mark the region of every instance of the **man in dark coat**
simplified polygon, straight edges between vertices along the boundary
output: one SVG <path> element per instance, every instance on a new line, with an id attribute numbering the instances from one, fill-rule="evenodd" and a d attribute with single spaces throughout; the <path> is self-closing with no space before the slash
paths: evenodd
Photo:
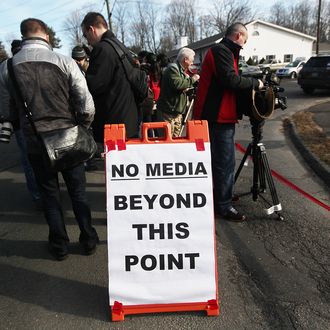
<path id="1" fill-rule="evenodd" d="M 232 205 L 232 198 L 234 182 L 235 160 L 235 148 L 234 143 L 235 125 L 241 117 L 240 113 L 239 104 L 243 104 L 244 99 L 243 94 L 250 90 L 263 88 L 263 81 L 252 78 L 241 77 L 238 72 L 239 53 L 248 38 L 248 33 L 246 27 L 241 23 L 235 23 L 227 29 L 224 37 L 220 43 L 210 48 L 203 61 L 200 81 L 194 107 L 194 118 L 197 119 L 207 120 L 209 124 L 211 145 L 212 165 L 213 178 L 215 197 L 214 205 L 216 210 L 224 219 L 234 221 L 245 221 L 246 217 L 235 209 Z"/>
<path id="2" fill-rule="evenodd" d="M 93 97 L 95 105 L 95 114 L 94 121 L 92 125 L 95 139 L 97 143 L 103 143 L 104 135 L 104 124 L 125 124 L 127 137 L 129 138 L 138 136 L 138 110 L 130 84 L 126 77 L 122 64 L 117 54 L 111 45 L 103 39 L 110 39 L 116 37 L 108 28 L 107 22 L 101 14 L 94 12 L 89 12 L 84 18 L 81 25 L 83 34 L 93 49 L 91 53 L 89 67 L 86 73 L 86 77 L 89 89 Z"/>

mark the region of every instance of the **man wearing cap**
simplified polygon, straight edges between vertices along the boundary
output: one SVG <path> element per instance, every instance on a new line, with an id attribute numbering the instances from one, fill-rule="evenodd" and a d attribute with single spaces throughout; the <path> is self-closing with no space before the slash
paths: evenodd
<path id="1" fill-rule="evenodd" d="M 82 46 L 75 46 L 72 50 L 72 54 L 71 56 L 76 62 L 84 75 L 88 68 L 88 64 L 86 52 Z"/>
<path id="2" fill-rule="evenodd" d="M 220 43 L 210 48 L 203 61 L 199 86 L 197 92 L 194 109 L 194 118 L 208 121 L 210 133 L 214 195 L 215 212 L 225 219 L 231 221 L 241 222 L 246 220 L 246 216 L 238 212 L 232 205 L 232 199 L 234 182 L 235 160 L 235 147 L 234 143 L 235 125 L 241 117 L 240 115 L 239 104 L 241 100 L 242 93 L 248 90 L 259 89 L 263 88 L 263 84 L 261 80 L 240 76 L 238 70 L 239 53 L 248 38 L 248 33 L 244 24 L 240 23 L 235 23 L 227 29 L 224 37 Z"/>

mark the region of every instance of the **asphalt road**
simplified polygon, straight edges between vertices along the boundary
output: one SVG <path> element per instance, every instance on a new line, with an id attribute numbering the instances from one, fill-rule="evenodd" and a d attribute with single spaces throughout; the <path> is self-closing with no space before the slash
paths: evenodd
<path id="1" fill-rule="evenodd" d="M 229 223 L 216 218 L 219 300 L 221 310 L 219 317 L 208 317 L 202 312 L 176 313 L 126 316 L 124 322 L 116 323 L 111 322 L 108 308 L 107 245 L 104 174 L 101 170 L 88 174 L 88 192 L 92 207 L 94 223 L 102 242 L 94 256 L 83 256 L 77 243 L 79 235 L 66 193 L 63 192 L 67 228 L 71 241 L 69 258 L 62 262 L 52 261 L 46 249 L 47 227 L 40 211 L 36 210 L 28 195 L 19 162 L 15 140 L 8 145 L 0 145 L 1 158 L 0 169 L 0 329 L 229 329 L 328 329 L 330 324 L 330 279 L 329 275 L 330 227 L 330 213 L 286 185 L 274 179 L 277 192 L 283 208 L 284 221 L 279 221 L 275 215 L 265 216 L 266 203 L 259 199 L 253 202 L 251 195 L 242 196 L 237 203 L 237 208 L 244 211 L 251 221 L 243 224 Z M 263 142 L 266 148 L 268 160 L 271 168 L 307 193 L 330 206 L 329 192 L 303 161 L 283 132 L 282 120 L 294 112 L 322 102 L 330 101 L 330 94 L 319 92 L 312 96 L 305 96 L 294 81 L 284 81 L 289 108 L 284 112 L 277 110 L 264 126 Z M 242 170 L 235 189 L 238 194 L 250 191 L 252 176 L 252 162 Z M 246 147 L 251 139 L 250 123 L 244 119 L 237 128 L 237 142 Z M 237 151 L 237 164 L 241 159 L 243 154 Z M 270 195 L 267 191 L 263 196 L 270 201 Z"/>

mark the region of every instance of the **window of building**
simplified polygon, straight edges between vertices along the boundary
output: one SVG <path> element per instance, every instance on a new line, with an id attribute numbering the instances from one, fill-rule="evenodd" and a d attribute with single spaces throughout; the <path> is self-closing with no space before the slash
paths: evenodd
<path id="1" fill-rule="evenodd" d="M 252 36 L 259 36 L 259 32 L 257 31 L 253 31 Z"/>
<path id="2" fill-rule="evenodd" d="M 258 56 L 257 55 L 253 55 L 252 57 L 253 63 L 257 64 L 258 62 Z"/>
<path id="3" fill-rule="evenodd" d="M 293 58 L 293 55 L 291 54 L 285 54 L 284 57 L 284 62 L 292 62 Z"/>
<path id="4" fill-rule="evenodd" d="M 276 56 L 274 55 L 266 55 L 266 60 L 269 61 L 274 60 Z"/>

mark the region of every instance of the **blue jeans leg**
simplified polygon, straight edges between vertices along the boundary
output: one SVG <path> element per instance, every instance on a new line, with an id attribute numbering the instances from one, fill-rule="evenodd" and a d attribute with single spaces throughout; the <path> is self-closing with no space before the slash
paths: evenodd
<path id="1" fill-rule="evenodd" d="M 23 134 L 22 130 L 18 129 L 20 130 L 15 130 L 15 136 L 17 143 L 18 146 L 20 150 L 21 161 L 26 179 L 27 187 L 31 195 L 34 200 L 40 199 L 40 195 L 38 187 L 32 167 L 28 158 L 25 138 Z"/>
<path id="2" fill-rule="evenodd" d="M 235 124 L 217 124 L 215 125 L 210 125 L 211 152 L 214 192 L 214 202 L 216 210 L 221 213 L 224 213 L 231 207 L 234 183 L 235 159 L 235 147 L 234 142 L 235 128 Z"/>
<path id="3" fill-rule="evenodd" d="M 82 164 L 70 169 L 62 171 L 62 175 L 67 187 L 68 192 L 70 196 L 73 210 L 80 229 L 80 235 L 79 242 L 98 242 L 98 236 L 95 229 L 91 226 L 91 212 L 89 204 L 87 199 L 86 192 L 86 182 L 85 169 L 83 164 Z"/>
<path id="4" fill-rule="evenodd" d="M 69 240 L 66 230 L 64 220 L 60 197 L 60 190 L 58 178 L 58 173 L 52 170 L 44 163 L 42 154 L 29 154 L 29 159 L 35 174 L 36 181 L 37 181 L 43 204 L 43 209 L 45 217 L 49 227 L 49 234 L 48 239 L 51 246 L 58 251 L 67 252 L 67 244 Z"/>

